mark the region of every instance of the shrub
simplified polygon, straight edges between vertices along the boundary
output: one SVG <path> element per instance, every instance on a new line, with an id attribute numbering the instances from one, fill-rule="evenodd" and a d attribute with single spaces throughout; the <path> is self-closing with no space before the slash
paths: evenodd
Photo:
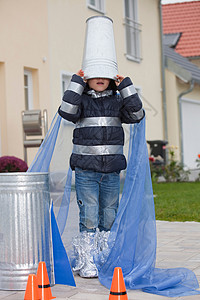
<path id="1" fill-rule="evenodd" d="M 190 172 L 189 170 L 185 170 L 183 165 L 179 162 L 175 160 L 175 154 L 173 148 L 171 149 L 169 149 L 169 163 L 165 165 L 160 164 L 156 165 L 155 162 L 154 163 L 151 157 L 150 160 L 150 164 L 152 181 L 155 182 L 157 182 L 160 176 L 163 176 L 166 182 L 177 182 L 188 181 Z"/>
<path id="2" fill-rule="evenodd" d="M 2 156 L 4 157 L 0 157 L 0 173 L 17 172 L 26 172 L 28 168 L 26 162 L 16 157 L 12 156 Z"/>
<path id="3" fill-rule="evenodd" d="M 149 161 L 150 165 L 151 176 L 152 182 L 158 182 L 159 177 L 162 176 L 163 176 L 163 174 L 165 166 L 161 164 L 156 161 L 155 160 L 153 157 L 149 157 Z"/>

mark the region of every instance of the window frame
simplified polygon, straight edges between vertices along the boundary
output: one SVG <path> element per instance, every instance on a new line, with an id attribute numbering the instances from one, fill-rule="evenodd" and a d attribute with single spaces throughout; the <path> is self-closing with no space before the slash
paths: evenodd
<path id="1" fill-rule="evenodd" d="M 86 0 L 87 2 L 87 7 L 98 12 L 102 14 L 105 14 L 105 0 L 94 0 L 95 4 L 94 5 L 90 3 L 90 0 Z"/>
<path id="2" fill-rule="evenodd" d="M 25 110 L 29 110 L 33 109 L 33 79 L 32 72 L 30 70 L 24 69 L 24 96 Z M 27 76 L 27 85 L 25 85 L 25 76 Z M 27 88 L 27 98 L 26 100 L 26 95 L 25 91 Z"/>
<path id="3" fill-rule="evenodd" d="M 73 74 L 72 72 L 65 71 L 61 71 L 60 75 L 61 85 L 61 94 L 63 98 L 64 93 L 67 89 L 70 83 L 71 79 L 71 78 Z M 67 80 L 62 80 L 66 78 L 67 78 Z M 63 84 L 64 81 L 65 87 Z"/>
<path id="4" fill-rule="evenodd" d="M 124 18 L 125 34 L 126 54 L 126 58 L 130 60 L 132 60 L 139 63 L 142 59 L 141 54 L 141 25 L 138 21 L 138 0 L 124 0 Z M 129 12 L 129 16 L 125 13 L 128 11 Z M 128 39 L 127 36 L 131 37 L 131 39 Z M 127 3 L 125 2 L 128 2 L 128 6 L 127 8 Z"/>
<path id="5" fill-rule="evenodd" d="M 66 91 L 71 81 L 71 78 L 73 74 L 72 72 L 65 71 L 61 71 L 60 75 L 61 89 L 60 88 L 61 92 L 61 100 L 63 96 L 65 91 Z M 72 127 L 76 126 L 71 122 L 67 120 L 63 119 L 63 122 L 64 126 L 74 126 Z M 65 81 L 64 81 L 64 77 L 67 78 L 69 79 Z M 63 82 L 65 82 L 65 86 L 64 87 Z"/>

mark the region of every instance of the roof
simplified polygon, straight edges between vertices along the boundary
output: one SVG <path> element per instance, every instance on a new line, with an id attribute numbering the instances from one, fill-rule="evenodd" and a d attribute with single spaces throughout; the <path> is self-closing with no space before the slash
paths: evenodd
<path id="1" fill-rule="evenodd" d="M 185 57 L 200 57 L 200 1 L 191 1 L 193 2 L 188 2 L 169 4 L 162 5 L 163 29 L 163 34 L 181 33 L 181 36 L 176 46 L 175 47 L 175 51 Z"/>
<path id="2" fill-rule="evenodd" d="M 188 82 L 192 80 L 196 83 L 200 84 L 200 68 L 198 68 L 195 64 L 191 63 L 188 59 L 182 56 L 176 52 L 171 48 L 170 48 L 166 45 L 164 45 L 163 48 L 165 59 L 165 66 L 173 72 L 180 78 L 184 81 Z"/>

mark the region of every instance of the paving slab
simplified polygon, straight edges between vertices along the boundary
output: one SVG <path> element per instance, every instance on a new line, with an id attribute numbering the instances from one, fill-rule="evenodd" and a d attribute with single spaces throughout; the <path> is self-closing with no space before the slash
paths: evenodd
<path id="1" fill-rule="evenodd" d="M 199 282 L 200 282 L 200 243 L 199 239 L 200 233 L 200 223 L 194 222 L 177 222 L 157 221 L 157 258 L 156 267 L 161 268 L 168 268 L 185 267 L 193 270 L 196 275 Z M 75 300 L 108 300 L 110 291 L 100 284 L 99 279 L 84 279 L 75 275 L 76 287 L 72 287 L 63 285 L 56 285 L 51 288 L 53 296 L 58 300 L 64 300 L 68 299 Z M 145 293 L 140 290 L 127 290 L 128 300 L 164 300 L 168 299 L 183 300 L 200 300 L 200 295 L 180 297 L 174 297 L 174 298 Z M 23 291 L 0 291 L 0 300 L 23 300 L 25 292 Z"/>

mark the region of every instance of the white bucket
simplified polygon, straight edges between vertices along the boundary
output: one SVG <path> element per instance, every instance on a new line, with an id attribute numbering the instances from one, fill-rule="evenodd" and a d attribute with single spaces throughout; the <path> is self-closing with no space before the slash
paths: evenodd
<path id="1" fill-rule="evenodd" d="M 118 69 L 116 56 L 114 36 L 113 27 L 113 22 L 110 18 L 103 16 L 95 16 L 89 18 L 86 22 L 87 24 L 86 31 L 84 52 L 82 64 L 82 68 L 85 75 L 85 79 L 96 78 L 107 78 L 116 80 L 116 76 L 118 73 Z"/>

